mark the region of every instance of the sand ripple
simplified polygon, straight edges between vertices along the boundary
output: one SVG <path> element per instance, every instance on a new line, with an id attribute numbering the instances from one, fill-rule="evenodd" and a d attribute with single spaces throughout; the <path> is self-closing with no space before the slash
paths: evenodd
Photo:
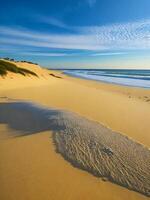
<path id="1" fill-rule="evenodd" d="M 128 188 L 129 189 L 137 191 L 146 195 L 150 197 L 150 151 L 146 148 L 140 144 L 135 142 L 127 137 L 113 131 L 103 126 L 98 123 L 91 121 L 79 116 L 72 114 L 64 113 L 60 113 L 58 120 L 56 120 L 59 125 L 64 127 L 64 129 L 58 132 L 53 135 L 57 150 L 60 153 L 69 161 L 75 166 L 86 170 L 94 175 L 99 177 L 103 177 L 103 180 L 108 180 Z"/>

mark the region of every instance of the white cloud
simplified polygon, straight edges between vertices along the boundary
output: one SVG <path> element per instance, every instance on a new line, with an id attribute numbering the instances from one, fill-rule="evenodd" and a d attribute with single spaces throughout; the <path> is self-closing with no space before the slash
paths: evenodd
<path id="1" fill-rule="evenodd" d="M 54 53 L 40 52 L 23 52 L 19 54 L 34 56 L 41 56 L 44 57 L 42 56 L 47 57 L 57 57 L 68 56 L 68 54 L 64 53 Z"/>
<path id="2" fill-rule="evenodd" d="M 80 31 L 91 34 L 95 35 L 95 39 L 97 40 L 97 44 L 106 46 L 110 49 L 150 49 L 150 20 L 144 20 L 142 21 L 135 22 L 120 24 L 114 24 L 103 26 L 97 26 L 80 28 Z"/>
<path id="3" fill-rule="evenodd" d="M 98 46 L 94 35 L 82 34 L 48 34 L 32 31 L 31 31 L 24 29 L 16 29 L 4 27 L 0 27 L 0 34 L 2 35 L 0 39 L 0 43 L 3 44 L 12 44 L 29 46 L 38 47 L 45 47 L 63 49 L 72 49 L 91 50 L 100 49 L 99 44 Z M 103 50 L 106 47 L 102 47 Z"/>
<path id="4" fill-rule="evenodd" d="M 26 38 L 13 38 L 1 37 L 0 40 L 0 44 L 10 44 L 26 46 L 39 47 L 53 48 L 62 49 L 69 49 L 86 50 L 99 50 L 100 48 L 95 42 L 95 44 L 89 41 L 87 43 L 87 40 L 91 39 L 87 36 L 88 37 L 80 36 L 63 36 L 59 37 L 56 35 L 52 35 L 49 39 L 41 38 L 40 40 L 34 38 L 33 40 Z M 102 47 L 102 49 L 105 49 L 105 47 Z"/>
<path id="5" fill-rule="evenodd" d="M 111 56 L 120 55 L 124 55 L 128 53 L 126 52 L 106 52 L 104 53 L 95 53 L 90 55 L 93 56 Z"/>
<path id="6" fill-rule="evenodd" d="M 64 22 L 53 17 L 38 16 L 37 18 L 39 22 L 40 22 L 54 26 L 61 28 L 66 28 L 64 29 L 69 28 Z"/>
<path id="7" fill-rule="evenodd" d="M 12 28 L 8 27 L 0 26 L 0 44 L 6 45 L 22 46 L 37 47 L 41 47 L 61 49 L 76 49 L 81 50 L 100 51 L 104 51 L 109 50 L 107 51 L 115 52 L 131 50 L 150 49 L 150 20 L 145 20 L 141 21 L 133 22 L 121 24 L 114 24 L 102 26 L 77 27 L 73 29 L 76 30 L 76 33 L 65 33 L 61 34 L 57 33 L 55 34 L 35 31 L 22 28 Z"/>

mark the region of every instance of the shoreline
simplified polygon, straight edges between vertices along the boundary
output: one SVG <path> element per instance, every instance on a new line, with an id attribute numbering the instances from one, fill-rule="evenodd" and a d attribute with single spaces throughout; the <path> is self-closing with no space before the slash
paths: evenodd
<path id="1" fill-rule="evenodd" d="M 85 83 L 89 83 L 89 85 L 94 85 L 96 86 L 97 84 L 97 89 L 99 85 L 99 88 L 104 88 L 105 86 L 105 89 L 108 88 L 106 89 L 110 88 L 114 91 L 119 91 L 120 88 L 120 91 L 125 90 L 131 90 L 131 92 L 136 91 L 138 92 L 136 93 L 141 92 L 145 93 L 143 92 L 145 92 L 149 94 L 150 96 L 150 88 L 143 87 L 139 87 L 126 85 L 114 83 L 111 83 L 99 80 L 94 80 L 82 77 L 75 76 L 67 74 L 66 74 L 62 72 L 61 74 L 60 72 L 61 75 L 66 77 L 71 80 L 71 79 L 76 80 L 78 80 L 84 83 L 85 81 Z M 57 70 L 53 71 L 56 72 L 57 72 Z"/>
<path id="2" fill-rule="evenodd" d="M 91 80 L 87 80 L 79 78 L 69 76 L 61 73 L 55 70 L 50 72 L 63 78 L 57 78 L 53 76 L 42 78 L 36 79 L 38 78 L 30 78 L 16 79 L 16 81 L 9 79 L 8 82 L 4 80 L 7 83 L 1 89 L 2 96 L 4 96 L 16 99 L 34 101 L 41 104 L 41 103 L 46 106 L 51 106 L 55 108 L 66 109 L 72 111 L 90 119 L 99 122 L 105 126 L 115 131 L 119 132 L 132 138 L 147 146 L 150 146 L 150 138 L 147 132 L 149 125 L 147 119 L 150 117 L 150 90 L 142 88 L 137 88 L 104 83 Z M 134 129 L 137 127 L 132 127 L 132 133 L 129 126 L 129 123 L 126 127 L 121 123 L 118 128 L 118 123 L 123 122 L 120 118 L 119 113 L 126 112 L 125 117 L 131 112 L 127 105 L 130 105 L 132 109 L 132 114 L 135 117 L 130 120 L 134 123 L 134 119 L 140 118 L 139 113 L 140 111 L 143 119 L 139 119 L 139 123 L 145 119 L 143 126 L 144 133 L 144 137 L 142 137 L 140 129 L 136 134 Z M 47 91 L 50 86 L 52 94 L 48 94 L 45 96 L 45 92 L 41 91 L 46 99 L 41 98 L 41 94 L 38 98 L 38 88 L 39 86 L 39 90 L 43 90 Z M 96 108 L 98 108 L 102 111 L 103 115 L 106 112 L 107 116 L 101 115 Z M 93 105 L 93 101 L 97 104 L 97 99 L 101 100 L 100 101 L 97 106 Z M 85 98 L 87 99 L 87 103 L 83 106 L 83 100 Z M 82 97 L 80 102 L 77 98 L 77 96 Z M 34 91 L 34 95 L 30 95 L 32 90 Z M 123 107 L 123 104 L 127 106 L 127 110 Z M 141 112 L 140 106 L 145 109 Z M 83 108 L 81 106 L 77 106 L 82 102 Z M 143 116 L 144 113 L 149 116 L 149 117 Z M 113 118 L 115 114 L 116 116 L 115 122 Z M 51 102 L 47 100 L 51 97 Z M 126 117 L 125 120 L 128 123 L 128 119 Z M 119 102 L 120 106 L 115 103 Z M 91 92 L 93 96 L 90 96 L 90 92 Z M 108 99 L 112 98 L 112 102 Z M 138 137 L 134 137 L 134 136 L 138 134 Z M 137 104 L 134 107 L 133 103 Z M 103 103 L 106 109 L 102 106 Z M 75 93 L 71 90 L 74 89 Z M 74 98 L 78 101 L 75 102 Z M 116 106 L 117 110 L 114 110 Z M 138 114 L 136 117 L 136 111 Z M 112 111 L 115 112 L 117 113 L 112 113 Z M 48 74 L 50 71 L 48 69 Z M 22 84 L 17 84 L 21 82 Z M 91 107 L 89 106 L 93 106 L 93 109 Z M 22 92 L 25 91 L 25 94 Z M 135 114 L 133 113 L 135 110 Z M 108 107 L 110 110 L 109 112 Z M 92 110 L 94 111 L 91 113 Z"/>
<path id="3" fill-rule="evenodd" d="M 146 86 L 139 85 L 141 84 L 145 84 L 143 83 L 142 82 L 145 81 L 149 81 L 146 79 L 141 79 L 140 77 L 140 79 L 132 77 L 124 77 L 118 76 L 118 77 L 111 75 L 109 76 L 101 74 L 99 75 L 95 75 L 97 77 L 94 77 L 94 75 L 90 75 L 89 73 L 89 75 L 85 75 L 81 73 L 81 74 L 77 72 L 78 73 L 67 72 L 67 69 L 65 73 L 65 71 L 63 71 L 63 74 L 65 74 L 69 76 L 82 79 L 87 80 L 103 83 L 116 85 L 121 86 L 136 88 L 139 89 L 137 88 L 150 89 L 150 85 Z M 141 83 L 137 83 L 133 85 L 132 86 L 131 81 L 135 81 L 137 80 L 141 82 Z M 93 69 L 93 71 L 99 71 L 94 69 Z M 84 70 L 87 71 L 89 70 Z M 74 69 L 73 71 L 75 71 Z M 76 71 L 78 71 L 77 69 Z M 104 71 L 106 71 L 105 69 Z M 123 81 L 124 79 L 124 83 Z"/>
<path id="4" fill-rule="evenodd" d="M 140 89 L 150 90 L 150 87 L 135 86 L 131 85 L 123 84 L 124 83 L 120 84 L 122 83 L 118 84 L 120 83 L 109 82 L 101 80 L 92 79 L 76 75 L 66 74 L 68 73 L 61 73 L 63 74 L 73 78 L 77 78 L 83 80 L 92 81 L 102 84 L 100 83 L 104 84 L 115 85 L 113 86 L 127 87 L 131 88 Z"/>

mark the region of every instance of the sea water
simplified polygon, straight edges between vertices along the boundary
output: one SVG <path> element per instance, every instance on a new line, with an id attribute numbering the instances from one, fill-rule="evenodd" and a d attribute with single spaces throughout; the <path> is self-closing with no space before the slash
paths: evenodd
<path id="1" fill-rule="evenodd" d="M 139 70 L 117 69 L 87 69 L 82 69 L 78 70 L 74 69 L 69 69 L 71 70 L 64 70 L 64 73 L 69 75 L 81 78 L 99 81 L 115 84 L 125 85 L 128 86 L 137 87 L 150 88 L 150 70 Z"/>

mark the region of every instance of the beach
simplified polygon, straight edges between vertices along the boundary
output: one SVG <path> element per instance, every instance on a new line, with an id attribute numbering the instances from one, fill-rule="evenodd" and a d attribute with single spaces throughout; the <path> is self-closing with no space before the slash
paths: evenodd
<path id="1" fill-rule="evenodd" d="M 81 199 L 106 199 L 122 200 L 128 198 L 129 200 L 140 199 L 149 199 L 146 195 L 130 190 L 125 187 L 107 180 L 95 176 L 87 170 L 83 170 L 78 167 L 72 165 L 69 161 L 65 159 L 61 153 L 56 151 L 56 146 L 53 137 L 53 130 L 50 129 L 42 116 L 38 119 L 25 108 L 24 110 L 13 106 L 9 107 L 12 103 L 19 102 L 29 102 L 35 105 L 43 106 L 46 109 L 55 109 L 64 111 L 74 113 L 86 119 L 105 127 L 110 130 L 116 132 L 141 145 L 148 150 L 150 146 L 150 137 L 149 132 L 150 126 L 149 122 L 150 116 L 150 89 L 135 88 L 110 84 L 70 77 L 58 71 L 43 69 L 36 65 L 24 63 L 16 63 L 20 66 L 32 70 L 38 74 L 38 77 L 25 77 L 11 73 L 4 78 L 0 77 L 0 100 L 1 104 L 0 108 L 3 113 L 0 125 L 0 158 L 1 156 L 0 173 L 0 199 L 5 200 L 43 199 L 47 200 L 52 199 L 66 199 L 70 200 Z M 128 155 L 128 147 L 126 150 Z"/>

